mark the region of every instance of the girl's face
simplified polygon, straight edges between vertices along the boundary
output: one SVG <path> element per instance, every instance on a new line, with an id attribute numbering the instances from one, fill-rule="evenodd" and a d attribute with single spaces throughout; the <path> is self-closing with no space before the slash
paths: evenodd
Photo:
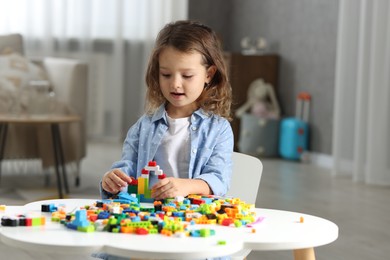
<path id="1" fill-rule="evenodd" d="M 167 47 L 159 54 L 159 84 L 163 95 L 168 101 L 166 109 L 169 116 L 173 118 L 177 118 L 188 117 L 198 108 L 196 102 L 195 102 L 202 93 L 205 84 L 210 82 L 215 72 L 215 68 L 212 65 L 208 70 L 203 64 L 202 55 L 196 51 L 189 53 L 180 52 L 172 47 Z"/>

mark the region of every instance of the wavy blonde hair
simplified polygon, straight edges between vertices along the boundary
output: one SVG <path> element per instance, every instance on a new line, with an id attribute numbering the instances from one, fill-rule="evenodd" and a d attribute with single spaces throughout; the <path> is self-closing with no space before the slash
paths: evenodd
<path id="1" fill-rule="evenodd" d="M 157 110 L 159 106 L 167 102 L 161 91 L 159 83 L 159 55 L 166 47 L 172 47 L 182 52 L 187 53 L 199 52 L 202 56 L 204 65 L 206 69 L 215 65 L 216 71 L 210 83 L 206 85 L 201 95 L 197 100 L 198 107 L 207 112 L 210 112 L 225 118 L 231 121 L 231 111 L 232 95 L 231 86 L 229 82 L 227 68 L 220 43 L 216 34 L 212 29 L 196 21 L 183 20 L 167 24 L 158 34 L 154 48 L 150 57 L 147 69 L 146 76 L 147 91 L 146 96 L 146 107 L 145 109 L 148 114 L 152 114 Z"/>

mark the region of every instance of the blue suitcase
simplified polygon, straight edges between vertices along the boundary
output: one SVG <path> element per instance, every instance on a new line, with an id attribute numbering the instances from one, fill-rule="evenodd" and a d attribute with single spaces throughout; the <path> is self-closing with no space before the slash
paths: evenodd
<path id="1" fill-rule="evenodd" d="M 296 160 L 300 160 L 303 152 L 308 150 L 308 137 L 309 131 L 307 122 L 297 118 L 286 118 L 282 120 L 280 126 L 279 148 L 279 152 L 281 157 L 287 159 Z"/>
<path id="2" fill-rule="evenodd" d="M 298 160 L 302 159 L 302 154 L 308 150 L 309 134 L 308 117 L 309 119 L 309 109 L 311 98 L 310 94 L 306 92 L 301 92 L 297 97 L 296 114 L 296 118 L 288 118 L 282 119 L 280 125 L 279 148 L 279 153 L 282 158 L 294 160 Z"/>

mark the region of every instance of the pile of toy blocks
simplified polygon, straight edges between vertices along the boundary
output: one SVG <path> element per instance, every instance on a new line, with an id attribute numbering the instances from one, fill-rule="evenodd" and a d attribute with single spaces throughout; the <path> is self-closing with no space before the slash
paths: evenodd
<path id="1" fill-rule="evenodd" d="M 52 221 L 59 221 L 68 228 L 84 232 L 102 231 L 118 233 L 128 233 L 141 235 L 150 234 L 160 234 L 168 236 L 194 236 L 203 237 L 215 235 L 215 231 L 206 227 L 201 229 L 188 229 L 189 225 L 200 224 L 217 224 L 227 226 L 238 227 L 245 226 L 255 221 L 254 205 L 246 203 L 237 198 L 225 198 L 214 196 L 207 196 L 191 195 L 186 198 L 167 199 L 162 201 L 155 201 L 152 208 L 144 208 L 138 203 L 131 201 L 127 203 L 123 203 L 123 198 L 119 201 L 113 200 L 106 200 L 98 201 L 92 205 L 87 205 L 78 209 L 75 213 L 67 214 L 56 212 L 52 213 Z"/>

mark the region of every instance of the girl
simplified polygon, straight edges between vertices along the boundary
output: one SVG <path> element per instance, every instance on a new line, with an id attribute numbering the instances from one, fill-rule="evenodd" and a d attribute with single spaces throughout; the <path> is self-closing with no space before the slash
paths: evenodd
<path id="1" fill-rule="evenodd" d="M 129 130 L 123 145 L 122 159 L 114 163 L 110 171 L 104 174 L 101 183 L 101 192 L 102 198 L 108 198 L 119 192 L 132 181 L 131 177 L 136 178 L 141 174 L 141 170 L 152 160 L 156 162 L 168 177 L 157 182 L 152 188 L 152 198 L 161 199 L 192 194 L 206 195 L 211 194 L 222 196 L 226 194 L 229 188 L 232 169 L 233 133 L 230 125 L 231 87 L 228 81 L 227 69 L 223 56 L 222 50 L 215 32 L 206 26 L 194 21 L 178 21 L 166 25 L 159 33 L 147 67 L 146 80 L 147 85 L 146 106 L 146 112 Z"/>

